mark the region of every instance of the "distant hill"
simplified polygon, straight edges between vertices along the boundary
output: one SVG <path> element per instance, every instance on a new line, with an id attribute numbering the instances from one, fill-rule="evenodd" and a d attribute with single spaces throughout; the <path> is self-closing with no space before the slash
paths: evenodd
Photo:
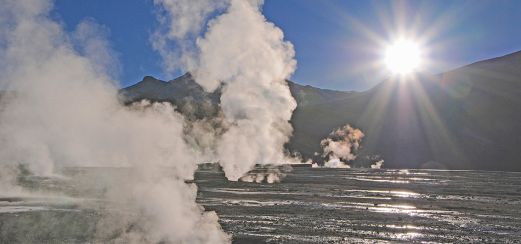
<path id="1" fill-rule="evenodd" d="M 521 51 L 504 56 L 479 62 L 437 75 L 419 75 L 406 81 L 395 79 L 386 80 L 369 90 L 362 92 L 346 92 L 322 89 L 309 86 L 304 86 L 288 81 L 291 92 L 297 101 L 298 106 L 291 121 L 294 127 L 294 134 L 288 146 L 291 151 L 298 151 L 306 158 L 313 158 L 313 153 L 320 151 L 320 140 L 327 136 L 332 130 L 346 124 L 350 124 L 362 130 L 366 136 L 362 142 L 361 159 L 368 155 L 380 155 L 385 161 L 384 166 L 390 168 L 428 168 L 506 170 L 521 171 Z M 126 103 L 144 98 L 159 101 L 169 101 L 179 105 L 181 111 L 199 117 L 215 114 L 219 101 L 219 90 L 209 95 L 187 74 L 169 82 L 158 80 L 152 77 L 145 77 L 141 82 L 121 90 L 122 98 Z M 358 160 L 354 164 L 363 164 L 362 160 Z"/>
<path id="2" fill-rule="evenodd" d="M 163 101 L 170 102 L 178 106 L 179 110 L 186 115 L 201 118 L 207 116 L 213 116 L 217 114 L 220 97 L 220 89 L 213 93 L 208 93 L 195 81 L 189 73 L 168 82 L 156 79 L 150 76 L 145 76 L 142 81 L 126 88 L 120 90 L 120 98 L 126 104 L 144 99 L 155 101 Z"/>

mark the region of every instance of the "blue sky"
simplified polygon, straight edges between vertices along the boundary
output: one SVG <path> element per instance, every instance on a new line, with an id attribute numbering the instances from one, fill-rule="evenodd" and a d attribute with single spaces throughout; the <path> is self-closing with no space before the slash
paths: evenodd
<path id="1" fill-rule="evenodd" d="M 521 50 L 521 1 L 517 0 L 423 1 L 413 0 L 409 1 L 309 0 L 266 0 L 263 11 L 264 15 L 284 31 L 286 39 L 294 43 L 298 65 L 297 70 L 291 79 L 299 83 L 325 88 L 345 90 L 364 90 L 374 85 L 385 77 L 384 69 L 374 64 L 381 59 L 383 51 L 382 43 L 391 42 L 399 33 L 420 40 L 428 52 L 431 63 L 424 65 L 424 72 L 436 73 L 480 60 L 499 56 Z M 155 28 L 157 24 L 152 0 L 56 0 L 52 16 L 62 22 L 67 30 L 73 30 L 78 23 L 87 18 L 91 18 L 109 30 L 109 40 L 121 64 L 121 71 L 118 77 L 123 87 L 141 80 L 143 76 L 150 75 L 167 80 L 174 78 L 175 74 L 164 74 L 161 67 L 161 58 L 152 49 L 149 43 L 149 35 Z"/>

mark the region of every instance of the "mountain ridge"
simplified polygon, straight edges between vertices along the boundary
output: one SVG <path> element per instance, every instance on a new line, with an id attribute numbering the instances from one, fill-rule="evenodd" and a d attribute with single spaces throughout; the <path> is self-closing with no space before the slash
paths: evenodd
<path id="1" fill-rule="evenodd" d="M 517 111 L 521 106 L 521 51 L 498 57 L 480 61 L 445 72 L 433 75 L 419 74 L 405 83 L 395 78 L 390 78 L 365 91 L 339 91 L 318 88 L 287 81 L 290 90 L 298 105 L 291 120 L 295 132 L 287 146 L 290 151 L 301 153 L 303 157 L 319 160 L 314 154 L 320 151 L 320 140 L 324 138 L 333 130 L 347 124 L 360 128 L 366 134 L 359 157 L 353 164 L 364 165 L 364 159 L 378 155 L 385 160 L 385 168 L 426 168 L 504 170 L 521 171 L 521 154 L 516 146 L 521 144 L 521 114 Z M 149 77 L 134 85 L 121 90 L 125 103 L 142 99 L 169 101 L 179 105 L 196 102 L 218 107 L 220 92 L 206 93 L 193 79 L 188 73 L 173 80 L 161 83 L 155 82 Z M 198 113 L 204 117 L 206 112 Z"/>

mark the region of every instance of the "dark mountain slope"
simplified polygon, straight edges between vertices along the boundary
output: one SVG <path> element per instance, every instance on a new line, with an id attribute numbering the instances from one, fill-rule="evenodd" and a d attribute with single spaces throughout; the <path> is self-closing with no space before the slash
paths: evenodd
<path id="1" fill-rule="evenodd" d="M 288 146 L 291 150 L 300 152 L 307 159 L 320 150 L 320 140 L 327 136 L 332 130 L 348 123 L 363 130 L 366 135 L 360 155 L 381 155 L 385 160 L 385 166 L 393 168 L 437 168 L 460 169 L 511 170 L 521 171 L 521 51 L 505 56 L 479 62 L 438 75 L 422 75 L 403 81 L 396 79 L 390 79 L 365 92 L 343 92 L 304 86 L 288 81 L 291 92 L 299 104 L 291 121 L 294 127 L 294 134 Z M 195 103 L 197 108 L 206 107 L 200 104 L 217 106 L 219 98 L 219 91 L 209 95 L 187 75 L 168 82 L 159 81 L 149 77 L 137 84 L 122 90 L 127 102 L 146 98 L 154 100 L 169 100 L 182 106 Z M 206 115 L 204 108 L 199 115 Z"/>
<path id="2" fill-rule="evenodd" d="M 432 76 L 420 76 L 406 81 L 388 80 L 370 90 L 339 101 L 303 107 L 295 113 L 293 122 L 296 129 L 291 146 L 309 156 L 311 152 L 320 150 L 317 141 L 327 133 L 327 129 L 338 127 L 347 122 L 362 129 L 366 134 L 362 154 L 380 154 L 385 160 L 386 167 L 413 168 L 424 167 L 433 168 L 504 170 L 521 170 L 521 126 L 521 51 L 506 56 L 469 65 L 443 74 Z"/>
<path id="3" fill-rule="evenodd" d="M 190 74 L 186 74 L 182 76 L 167 82 L 156 79 L 154 77 L 148 76 L 144 77 L 143 80 L 131 86 L 120 90 L 121 98 L 125 104 L 144 99 L 155 101 L 166 101 L 177 105 L 180 111 L 185 114 L 199 118 L 207 116 L 212 116 L 216 114 L 220 96 L 220 90 L 213 93 L 207 93 L 200 85 L 195 82 Z"/>

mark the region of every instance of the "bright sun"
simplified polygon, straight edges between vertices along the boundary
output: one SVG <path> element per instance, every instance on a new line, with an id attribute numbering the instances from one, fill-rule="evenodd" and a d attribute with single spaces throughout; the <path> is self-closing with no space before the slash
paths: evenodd
<path id="1" fill-rule="evenodd" d="M 421 64 L 422 58 L 422 51 L 419 45 L 413 41 L 405 39 L 400 39 L 387 47 L 384 60 L 385 64 L 390 71 L 395 74 L 401 75 L 405 75 L 410 74 L 417 70 Z"/>

